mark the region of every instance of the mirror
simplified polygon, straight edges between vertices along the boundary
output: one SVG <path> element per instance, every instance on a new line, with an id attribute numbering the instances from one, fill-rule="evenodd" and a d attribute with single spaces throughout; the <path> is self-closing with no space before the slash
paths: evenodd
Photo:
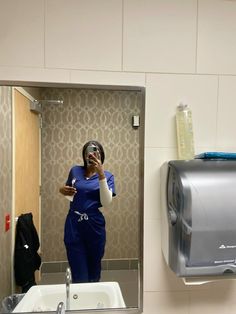
<path id="1" fill-rule="evenodd" d="M 63 240 L 65 219 L 69 208 L 69 202 L 57 190 L 66 182 L 69 170 L 75 164 L 83 165 L 81 150 L 85 142 L 93 139 L 98 140 L 104 146 L 105 154 L 104 170 L 108 170 L 114 175 L 117 196 L 113 200 L 111 206 L 102 210 L 106 220 L 106 229 L 107 239 L 102 264 L 101 282 L 118 282 L 122 293 L 126 308 L 141 308 L 142 298 L 142 240 L 143 190 L 144 126 L 144 90 L 139 88 L 92 86 L 87 87 L 75 86 L 59 86 L 51 87 L 40 86 L 32 88 L 24 87 L 25 95 L 30 95 L 35 99 L 41 100 L 42 119 L 41 140 L 41 201 L 38 231 L 41 245 L 40 249 L 42 258 L 41 273 L 38 279 L 38 284 L 56 284 L 65 283 L 65 271 L 68 264 Z M 0 87 L 0 115 L 4 128 L 0 127 L 3 145 L 8 146 L 6 152 L 11 161 L 12 150 L 10 146 L 12 113 L 11 109 L 11 87 Z M 1 178 L 6 188 L 3 198 L 3 205 L 0 209 L 2 215 L 9 211 L 10 205 L 9 200 L 14 193 L 10 184 L 11 180 L 9 174 L 1 172 Z M 4 296 L 9 289 L 10 283 L 10 276 L 8 275 L 1 281 L 0 296 Z M 9 231 L 4 238 L 0 235 L 3 251 L 9 249 Z M 3 273 L 7 274 L 8 260 L 1 254 L 0 263 Z M 11 163 L 5 166 L 11 168 Z M 140 118 L 140 126 L 137 125 Z"/>

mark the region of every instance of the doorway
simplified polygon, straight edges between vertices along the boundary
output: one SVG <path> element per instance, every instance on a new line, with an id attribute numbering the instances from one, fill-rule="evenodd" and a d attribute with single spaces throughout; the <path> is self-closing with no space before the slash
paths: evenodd
<path id="1" fill-rule="evenodd" d="M 34 225 L 40 238 L 41 232 L 41 201 L 40 196 L 41 174 L 41 137 L 40 116 L 36 113 L 30 110 L 30 104 L 33 98 L 22 88 L 13 88 L 12 92 L 13 100 L 12 104 L 13 128 L 13 188 L 12 220 L 13 222 L 12 235 L 12 240 L 15 241 L 15 221 L 17 224 L 18 217 L 23 214 L 32 213 Z M 36 282 L 39 282 L 40 278 L 40 274 L 37 270 L 36 277 Z M 12 264 L 12 278 L 14 278 L 14 270 Z M 12 287 L 14 287 L 14 279 L 12 282 Z M 13 251 L 11 256 L 14 256 Z"/>

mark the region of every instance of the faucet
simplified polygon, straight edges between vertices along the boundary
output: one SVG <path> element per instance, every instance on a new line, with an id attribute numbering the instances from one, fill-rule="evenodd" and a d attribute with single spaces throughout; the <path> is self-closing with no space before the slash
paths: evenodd
<path id="1" fill-rule="evenodd" d="M 72 279 L 70 267 L 67 267 L 65 276 L 66 286 L 66 310 L 70 310 L 70 284 Z"/>
<path id="2" fill-rule="evenodd" d="M 57 307 L 56 314 L 65 314 L 65 306 L 63 302 L 60 302 Z"/>

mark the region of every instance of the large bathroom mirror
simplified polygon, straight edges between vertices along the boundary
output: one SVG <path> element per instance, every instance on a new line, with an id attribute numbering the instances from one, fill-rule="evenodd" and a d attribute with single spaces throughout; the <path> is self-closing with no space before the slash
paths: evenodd
<path id="1" fill-rule="evenodd" d="M 88 306 L 80 306 L 75 293 L 73 295 L 71 310 L 117 309 L 135 312 L 142 312 L 142 305 L 143 213 L 144 146 L 144 88 L 115 86 L 49 85 L 24 83 L 17 87 L 9 84 L 0 87 L 0 119 L 3 123 L 0 127 L 0 147 L 1 151 L 0 160 L 4 167 L 0 174 L 1 184 L 5 189 L 0 210 L 2 218 L 10 214 L 11 229 L 0 235 L 1 251 L 7 253 L 0 255 L 0 270 L 2 279 L 0 285 L 0 296 L 3 300 L 8 292 L 20 294 L 21 289 L 15 285 L 14 279 L 9 274 L 9 269 L 13 275 L 15 231 L 17 219 L 22 213 L 32 213 L 40 241 L 40 253 L 42 260 L 40 271 L 36 273 L 37 286 L 62 284 L 66 294 L 65 274 L 68 263 L 63 239 L 65 221 L 69 208 L 69 201 L 59 193 L 59 188 L 66 182 L 70 168 L 75 165 L 83 165 L 82 147 L 88 140 L 97 140 L 102 144 L 105 152 L 104 169 L 110 171 L 115 177 L 116 194 L 109 208 L 102 209 L 106 222 L 106 238 L 105 253 L 102 260 L 101 283 L 117 283 L 124 302 L 114 304 L 97 299 Z M 29 311 L 56 311 L 48 305 L 41 305 Z M 35 188 L 31 185 L 31 178 L 38 174 L 39 186 Z M 35 193 L 40 196 L 38 204 L 34 204 L 31 196 Z M 37 146 L 39 151 L 33 152 L 33 146 Z M 22 109 L 24 105 L 28 108 L 26 112 Z M 31 122 L 28 114 L 34 118 Z M 34 129 L 34 123 L 40 127 Z M 28 137 L 32 138 L 27 145 Z M 3 149 L 5 156 L 1 156 Z M 22 176 L 27 176 L 27 181 Z M 27 312 L 27 308 L 21 311 Z"/>

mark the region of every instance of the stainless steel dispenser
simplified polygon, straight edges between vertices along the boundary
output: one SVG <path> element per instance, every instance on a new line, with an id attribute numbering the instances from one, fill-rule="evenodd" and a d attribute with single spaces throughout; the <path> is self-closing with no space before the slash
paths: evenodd
<path id="1" fill-rule="evenodd" d="M 235 276 L 236 272 L 236 160 L 202 160 L 197 159 L 188 161 L 180 160 L 174 160 L 164 164 L 161 168 L 161 187 L 162 233 L 162 248 L 163 254 L 168 265 L 179 277 L 204 276 L 214 276 L 230 274 Z"/>

